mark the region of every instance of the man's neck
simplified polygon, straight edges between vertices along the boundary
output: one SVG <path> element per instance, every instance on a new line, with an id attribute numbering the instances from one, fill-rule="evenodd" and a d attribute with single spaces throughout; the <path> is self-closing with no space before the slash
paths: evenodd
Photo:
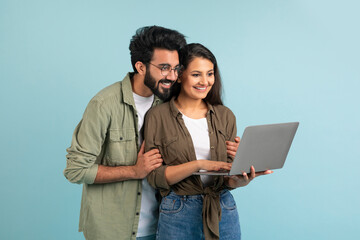
<path id="1" fill-rule="evenodd" d="M 135 73 L 131 79 L 132 90 L 134 93 L 143 97 L 149 97 L 154 94 L 152 92 L 144 83 L 144 77 L 137 73 Z"/>

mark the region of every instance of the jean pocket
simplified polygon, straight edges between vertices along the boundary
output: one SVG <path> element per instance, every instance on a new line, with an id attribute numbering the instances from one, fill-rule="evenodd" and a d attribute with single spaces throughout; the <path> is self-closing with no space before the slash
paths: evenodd
<path id="1" fill-rule="evenodd" d="M 179 197 L 167 196 L 163 198 L 160 205 L 160 212 L 165 213 L 176 213 L 180 212 L 183 209 L 184 205 L 183 200 Z"/>
<path id="2" fill-rule="evenodd" d="M 231 210 L 236 209 L 236 203 L 232 195 L 229 191 L 227 191 L 221 195 L 221 197 L 220 202 L 222 207 L 228 210 Z"/>

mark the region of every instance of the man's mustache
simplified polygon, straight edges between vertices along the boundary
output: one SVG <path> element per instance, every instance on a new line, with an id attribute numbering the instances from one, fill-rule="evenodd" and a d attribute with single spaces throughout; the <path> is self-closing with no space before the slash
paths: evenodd
<path id="1" fill-rule="evenodd" d="M 167 84 L 165 83 L 170 83 L 172 87 L 172 85 L 177 81 L 174 81 L 166 79 L 161 79 L 160 81 L 159 79 L 158 85 L 161 83 L 165 84 L 163 83 Z"/>

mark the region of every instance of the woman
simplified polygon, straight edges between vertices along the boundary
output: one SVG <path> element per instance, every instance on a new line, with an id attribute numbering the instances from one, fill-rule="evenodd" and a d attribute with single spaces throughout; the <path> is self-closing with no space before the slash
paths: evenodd
<path id="1" fill-rule="evenodd" d="M 220 176 L 196 176 L 191 174 L 203 170 L 230 170 L 232 159 L 227 153 L 225 141 L 234 141 L 236 134 L 236 122 L 234 114 L 222 104 L 221 95 L 221 81 L 216 59 L 210 51 L 200 44 L 189 44 L 180 54 L 180 61 L 183 65 L 183 70 L 177 82 L 177 90 L 174 97 L 170 101 L 150 110 L 147 115 L 144 128 L 145 146 L 146 151 L 155 148 L 159 149 L 164 162 L 162 166 L 156 169 L 148 175 L 148 180 L 151 185 L 159 190 L 163 198 L 161 202 L 157 238 L 162 239 L 219 239 L 240 239 L 240 224 L 235 202 L 228 189 L 247 185 L 251 179 L 255 177 L 255 171 L 252 167 L 250 178 L 245 174 L 239 177 L 227 178 Z"/>

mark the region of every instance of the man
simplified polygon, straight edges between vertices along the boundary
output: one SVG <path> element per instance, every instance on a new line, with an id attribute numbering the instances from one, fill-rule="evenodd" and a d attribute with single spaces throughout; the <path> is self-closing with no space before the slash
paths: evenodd
<path id="1" fill-rule="evenodd" d="M 65 177 L 72 183 L 83 184 L 79 229 L 88 240 L 97 239 L 105 240 L 124 239 L 155 239 L 157 223 L 158 203 L 155 196 L 155 190 L 149 186 L 145 178 L 148 173 L 162 164 L 162 159 L 157 148 L 145 153 L 141 137 L 140 130 L 143 124 L 144 116 L 150 107 L 157 105 L 171 96 L 171 85 L 177 79 L 180 68 L 178 52 L 186 43 L 184 36 L 176 31 L 156 26 L 139 28 L 130 43 L 131 60 L 134 72 L 127 74 L 123 80 L 107 87 L 101 91 L 89 102 L 82 119 L 74 131 L 71 147 L 67 149 L 67 165 L 64 171 Z M 236 144 L 228 142 L 228 150 L 233 156 L 236 151 Z"/>

